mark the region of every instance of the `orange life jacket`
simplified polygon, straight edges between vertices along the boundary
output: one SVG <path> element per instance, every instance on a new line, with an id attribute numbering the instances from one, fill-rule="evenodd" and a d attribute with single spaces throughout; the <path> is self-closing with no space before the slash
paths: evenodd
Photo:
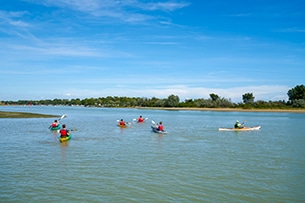
<path id="1" fill-rule="evenodd" d="M 158 128 L 159 131 L 163 131 L 164 128 L 163 125 L 159 125 Z"/>

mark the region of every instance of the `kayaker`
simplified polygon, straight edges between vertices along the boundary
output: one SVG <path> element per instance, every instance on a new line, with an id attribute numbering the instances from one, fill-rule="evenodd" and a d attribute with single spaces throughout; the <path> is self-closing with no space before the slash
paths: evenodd
<path id="1" fill-rule="evenodd" d="M 58 120 L 54 120 L 54 122 L 49 126 L 53 127 L 57 127 L 59 124 Z"/>
<path id="2" fill-rule="evenodd" d="M 66 129 L 66 125 L 64 124 L 63 123 L 62 128 L 60 131 L 60 136 L 61 138 L 65 138 L 65 137 L 69 136 L 69 130 Z"/>
<path id="3" fill-rule="evenodd" d="M 243 128 L 243 124 L 240 124 L 238 120 L 237 120 L 234 126 L 234 128 Z"/>
<path id="4" fill-rule="evenodd" d="M 138 122 L 144 122 L 144 120 L 140 114 L 140 117 L 138 118 Z"/>
<path id="5" fill-rule="evenodd" d="M 161 120 L 157 126 L 157 130 L 159 131 L 163 131 L 164 129 L 164 127 Z"/>
<path id="6" fill-rule="evenodd" d="M 119 123 L 120 127 L 121 126 L 127 125 L 126 124 L 122 118 Z"/>

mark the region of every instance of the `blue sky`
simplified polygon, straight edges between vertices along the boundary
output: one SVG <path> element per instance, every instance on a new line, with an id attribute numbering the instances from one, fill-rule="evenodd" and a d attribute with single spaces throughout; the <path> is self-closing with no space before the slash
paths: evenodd
<path id="1" fill-rule="evenodd" d="M 114 96 L 167 98 L 171 94 L 178 95 L 181 100 L 193 98 L 209 98 L 209 94 L 213 93 L 236 102 L 241 102 L 243 93 L 253 93 L 255 100 L 275 101 L 286 99 L 288 90 L 298 85 L 305 84 L 305 0 L 280 1 L 276 0 L 258 0 L 254 1 L 236 0 L 229 1 L 225 0 L 212 1 L 200 0 L 118 0 L 11 0 L 0 3 L 0 100 L 23 100 L 91 98 Z"/>

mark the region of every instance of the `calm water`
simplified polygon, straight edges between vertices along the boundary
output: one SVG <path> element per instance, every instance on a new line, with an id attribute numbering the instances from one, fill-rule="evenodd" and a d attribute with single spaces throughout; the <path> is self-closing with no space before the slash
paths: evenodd
<path id="1" fill-rule="evenodd" d="M 285 113 L 225 112 L 195 111 L 180 111 L 68 107 L 0 107 L 1 111 L 20 111 L 61 115 L 68 114 L 61 123 L 65 123 L 72 131 L 73 138 L 65 144 L 59 143 L 55 134 L 49 131 L 48 127 L 54 118 L 24 119 L 0 119 L 0 202 L 140 202 L 305 202 L 305 114 Z M 226 132 L 218 131 L 218 127 L 231 127 L 236 119 L 246 122 L 247 126 L 262 125 L 261 130 L 245 132 Z M 131 128 L 121 129 L 116 126 L 116 120 L 123 118 L 128 122 L 140 115 L 149 118 L 148 122 L 141 124 L 133 124 Z M 158 121 L 162 120 L 168 135 L 158 135 L 150 130 L 151 120 Z"/>

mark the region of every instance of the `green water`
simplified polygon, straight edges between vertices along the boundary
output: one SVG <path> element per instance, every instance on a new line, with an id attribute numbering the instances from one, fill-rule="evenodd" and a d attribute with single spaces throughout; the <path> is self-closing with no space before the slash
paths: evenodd
<path id="1" fill-rule="evenodd" d="M 21 111 L 61 115 L 68 114 L 61 122 L 66 124 L 72 130 L 72 139 L 66 143 L 59 143 L 56 133 L 49 131 L 48 126 L 54 119 L 0 119 L 0 202 L 305 202 L 305 114 L 283 113 L 180 111 L 90 108 L 76 107 L 35 107 L 0 107 L 1 111 Z M 247 126 L 262 125 L 260 131 L 236 132 L 217 131 L 219 127 L 232 127 L 236 119 L 246 122 Z M 121 119 L 131 121 L 140 115 L 150 118 L 143 124 L 133 123 L 130 128 L 120 129 L 116 124 L 116 120 Z M 163 122 L 168 134 L 162 135 L 151 132 L 151 120 Z"/>

